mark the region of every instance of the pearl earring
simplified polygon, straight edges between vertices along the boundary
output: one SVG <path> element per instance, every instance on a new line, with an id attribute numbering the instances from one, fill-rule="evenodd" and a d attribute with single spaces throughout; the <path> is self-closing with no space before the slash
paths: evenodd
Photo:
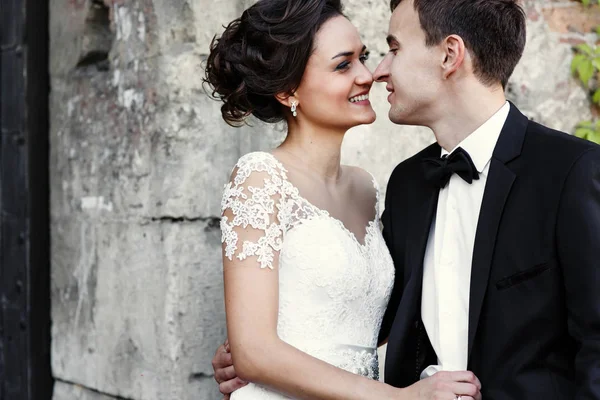
<path id="1" fill-rule="evenodd" d="M 297 103 L 296 101 L 292 101 L 291 106 L 291 111 L 293 116 L 296 117 L 297 115 Z"/>

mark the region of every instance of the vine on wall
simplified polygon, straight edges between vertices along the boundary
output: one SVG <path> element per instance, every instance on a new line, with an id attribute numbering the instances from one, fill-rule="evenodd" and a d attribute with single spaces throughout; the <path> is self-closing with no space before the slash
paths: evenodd
<path id="1" fill-rule="evenodd" d="M 600 106 L 600 46 L 583 43 L 574 47 L 575 55 L 571 64 L 571 73 L 578 78 L 588 92 L 588 96 L 593 106 L 597 107 Z M 596 118 L 594 121 L 582 121 L 575 127 L 575 135 L 594 142 L 600 144 L 600 120 Z M 584 6 L 589 6 L 593 0 L 580 0 Z M 596 28 L 596 35 L 600 37 L 600 26 Z"/>

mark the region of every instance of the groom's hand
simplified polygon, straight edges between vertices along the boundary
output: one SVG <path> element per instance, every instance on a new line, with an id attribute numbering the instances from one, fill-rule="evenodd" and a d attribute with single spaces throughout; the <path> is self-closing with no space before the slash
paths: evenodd
<path id="1" fill-rule="evenodd" d="M 431 400 L 446 399 L 450 400 L 459 398 L 462 400 L 481 400 L 481 384 L 478 378 L 470 371 L 441 371 L 428 378 L 422 380 L 410 387 L 413 391 L 411 398 L 422 400 Z"/>
<path id="2" fill-rule="evenodd" d="M 238 378 L 235 372 L 229 346 L 228 339 L 217 350 L 212 360 L 212 364 L 214 372 L 214 378 L 219 385 L 220 392 L 225 396 L 224 399 L 229 399 L 231 393 L 247 384 L 247 383 Z"/>

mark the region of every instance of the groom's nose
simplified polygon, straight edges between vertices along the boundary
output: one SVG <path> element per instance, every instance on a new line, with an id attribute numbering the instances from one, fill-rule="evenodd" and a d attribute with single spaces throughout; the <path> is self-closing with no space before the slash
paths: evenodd
<path id="1" fill-rule="evenodd" d="M 381 82 L 385 82 L 389 76 L 389 71 L 392 59 L 391 53 L 388 53 L 379 64 L 375 70 L 373 74 L 374 81 Z"/>

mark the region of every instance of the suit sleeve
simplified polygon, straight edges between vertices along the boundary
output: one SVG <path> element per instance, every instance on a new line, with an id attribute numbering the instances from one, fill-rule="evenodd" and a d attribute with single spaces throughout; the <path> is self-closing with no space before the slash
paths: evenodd
<path id="1" fill-rule="evenodd" d="M 564 277 L 568 316 L 568 328 L 571 335 L 580 345 L 575 361 L 577 387 L 576 400 L 600 400 L 600 149 L 595 147 L 582 155 L 574 164 L 565 182 L 559 208 L 557 226 L 557 236 L 558 254 Z"/>

